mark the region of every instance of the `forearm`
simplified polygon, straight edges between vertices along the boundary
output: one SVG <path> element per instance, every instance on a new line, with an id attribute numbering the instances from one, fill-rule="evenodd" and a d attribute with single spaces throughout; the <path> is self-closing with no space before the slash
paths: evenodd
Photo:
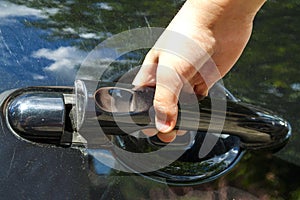
<path id="1" fill-rule="evenodd" d="M 252 20 L 256 14 L 262 6 L 267 0 L 187 0 L 184 7 L 188 7 L 185 9 L 194 14 L 198 13 L 196 17 L 205 23 L 213 23 L 225 17 L 227 17 L 245 20 L 245 19 Z M 195 12 L 191 11 L 194 10 Z M 209 24 L 204 24 L 207 25 Z"/>
<path id="2" fill-rule="evenodd" d="M 237 25 L 241 25 L 240 29 L 242 31 L 251 29 L 253 20 L 256 14 L 266 0 L 187 0 L 183 6 L 172 21 L 167 28 L 169 30 L 178 31 L 178 27 L 180 27 L 179 33 L 192 37 L 201 43 L 198 44 L 204 49 L 211 55 L 215 52 L 216 43 L 216 39 L 220 39 L 226 36 L 226 30 L 230 30 L 228 32 L 238 27 Z M 201 29 L 201 32 L 197 31 Z"/>
<path id="3" fill-rule="evenodd" d="M 217 5 L 221 7 L 225 10 L 233 10 L 241 12 L 241 11 L 245 13 L 245 14 L 249 14 L 252 15 L 257 13 L 257 12 L 266 1 L 266 0 L 189 0 L 187 1 L 192 1 L 196 3 L 196 1 L 200 2 L 198 3 L 204 2 L 213 4 Z"/>

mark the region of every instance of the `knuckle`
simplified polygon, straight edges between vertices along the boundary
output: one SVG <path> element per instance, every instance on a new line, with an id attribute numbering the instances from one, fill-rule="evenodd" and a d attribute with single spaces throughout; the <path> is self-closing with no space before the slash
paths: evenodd
<path id="1" fill-rule="evenodd" d="M 197 71 L 193 65 L 183 60 L 177 64 L 175 68 L 175 69 L 177 73 L 181 79 L 183 83 L 185 83 L 189 81 L 196 73 Z"/>

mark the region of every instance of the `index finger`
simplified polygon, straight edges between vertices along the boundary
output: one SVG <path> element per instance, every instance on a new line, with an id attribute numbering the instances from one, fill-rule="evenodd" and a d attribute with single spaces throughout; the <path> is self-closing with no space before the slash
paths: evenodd
<path id="1" fill-rule="evenodd" d="M 156 121 L 156 126 L 159 131 L 163 133 L 167 133 L 171 131 L 175 127 L 177 119 L 178 113 L 178 108 L 177 104 L 179 95 L 183 86 L 183 82 L 180 76 L 177 72 L 174 67 L 169 67 L 179 63 L 175 61 L 178 59 L 171 58 L 174 56 L 166 55 L 162 55 L 159 60 L 159 61 L 156 73 L 156 89 L 153 103 L 156 114 L 155 123 Z"/>

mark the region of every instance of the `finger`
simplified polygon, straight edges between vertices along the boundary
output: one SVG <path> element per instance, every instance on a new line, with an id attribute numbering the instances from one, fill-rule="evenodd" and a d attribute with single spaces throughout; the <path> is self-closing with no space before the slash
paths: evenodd
<path id="1" fill-rule="evenodd" d="M 147 136 L 151 137 L 155 135 L 157 135 L 157 136 L 161 141 L 166 142 L 171 142 L 175 140 L 176 138 L 176 136 L 181 136 L 186 134 L 188 132 L 184 130 L 174 130 L 168 133 L 162 133 L 158 132 L 158 130 L 154 128 L 147 128 L 149 129 L 145 129 L 141 130 L 143 134 L 145 134 Z"/>
<path id="2" fill-rule="evenodd" d="M 198 95 L 206 96 L 208 95 L 208 91 L 220 78 L 221 80 L 221 75 L 219 70 L 218 68 L 212 59 L 210 59 L 205 63 L 199 71 L 200 72 L 197 72 L 193 78 L 192 77 L 191 83 L 194 84 L 194 92 Z"/>
<path id="3" fill-rule="evenodd" d="M 158 138 L 163 142 L 169 143 L 175 140 L 176 138 L 176 132 L 178 131 L 174 130 L 168 133 L 160 133 L 160 131 L 157 135 Z"/>
<path id="4" fill-rule="evenodd" d="M 178 102 L 178 97 L 183 85 L 183 83 L 180 77 L 177 73 L 176 70 L 168 66 L 173 66 L 177 63 L 176 59 L 169 56 L 163 56 L 160 60 L 157 68 L 156 85 L 156 89 L 154 99 L 154 107 L 156 114 L 155 120 L 157 129 L 161 132 L 164 133 L 170 132 L 175 126 L 177 120 L 178 110 L 177 104 Z"/>
<path id="5" fill-rule="evenodd" d="M 132 83 L 133 85 L 138 86 L 154 86 L 156 81 L 156 73 L 158 60 L 158 56 L 156 52 L 152 50 L 150 50 L 146 56 L 141 67 L 139 71 L 135 77 Z"/>
<path id="6" fill-rule="evenodd" d="M 176 136 L 181 136 L 187 133 L 187 131 L 181 130 L 172 130 L 172 131 L 168 133 L 164 133 L 158 132 L 157 137 L 162 141 L 168 143 L 173 142 L 176 138 Z"/>
<path id="7" fill-rule="evenodd" d="M 154 128 L 146 128 L 148 129 L 143 129 L 141 130 L 143 133 L 144 134 L 147 136 L 151 137 L 152 136 L 156 135 L 158 132 L 158 130 Z"/>
<path id="8" fill-rule="evenodd" d="M 208 94 L 208 89 L 209 89 L 205 83 L 204 81 L 199 84 L 194 86 L 194 90 L 195 94 L 203 96 L 207 96 Z"/>
<path id="9" fill-rule="evenodd" d="M 221 72 L 219 70 L 217 66 L 213 60 L 211 59 L 207 61 L 199 71 L 199 73 L 201 76 L 201 82 L 197 84 L 198 89 L 197 90 L 199 94 L 202 90 L 202 93 L 207 93 L 207 90 L 211 88 L 216 82 L 222 78 Z"/>
<path id="10" fill-rule="evenodd" d="M 179 132 L 179 134 L 178 133 L 178 131 L 176 130 L 174 130 L 168 133 L 162 133 L 160 132 L 156 129 L 143 129 L 142 132 L 146 135 L 150 137 L 155 136 L 153 135 L 157 135 L 157 136 L 162 142 L 166 142 L 167 143 L 171 142 L 175 140 L 177 133 L 178 135 L 181 134 L 183 134 L 183 132 Z"/>
<path id="11" fill-rule="evenodd" d="M 185 130 L 177 130 L 176 135 L 178 136 L 182 136 L 186 134 L 188 132 Z"/>

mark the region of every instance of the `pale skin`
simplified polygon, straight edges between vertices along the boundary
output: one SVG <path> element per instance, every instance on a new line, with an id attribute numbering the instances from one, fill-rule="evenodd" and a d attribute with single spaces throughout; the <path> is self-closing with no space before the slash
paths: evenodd
<path id="1" fill-rule="evenodd" d="M 205 73 L 200 75 L 199 70 L 205 66 L 205 55 L 199 54 L 191 54 L 186 41 L 182 40 L 176 41 L 176 45 L 181 47 L 183 54 L 193 55 L 190 61 L 174 54 L 154 47 L 148 52 L 142 66 L 133 83 L 138 86 L 151 86 L 156 85 L 156 90 L 154 100 L 154 107 L 156 114 L 155 122 L 158 132 L 145 131 L 145 134 L 150 135 L 156 134 L 163 142 L 170 142 L 184 132 L 173 130 L 176 123 L 178 112 L 177 104 L 179 95 L 181 91 L 194 92 L 200 95 L 206 95 L 210 87 L 227 73 L 234 65 L 242 53 L 251 35 L 253 22 L 255 16 L 266 0 L 187 0 L 183 6 L 176 15 L 166 29 L 179 33 L 195 41 L 211 58 L 214 62 L 218 70 L 218 73 L 209 70 L 208 64 Z M 163 37 L 163 41 L 164 45 L 171 49 L 174 44 L 174 38 Z M 175 73 L 166 73 L 163 66 L 169 66 Z M 204 81 L 203 76 L 206 76 Z"/>

